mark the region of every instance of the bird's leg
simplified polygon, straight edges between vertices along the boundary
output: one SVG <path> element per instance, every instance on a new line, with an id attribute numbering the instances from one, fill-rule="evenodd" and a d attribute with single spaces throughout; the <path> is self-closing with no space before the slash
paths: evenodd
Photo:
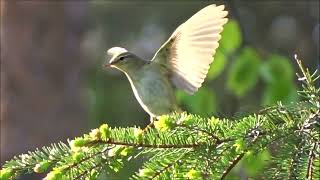
<path id="1" fill-rule="evenodd" d="M 155 117 L 151 116 L 150 117 L 150 122 L 143 130 L 143 132 L 145 132 L 151 128 L 155 127 L 154 126 L 154 121 L 157 119 Z"/>

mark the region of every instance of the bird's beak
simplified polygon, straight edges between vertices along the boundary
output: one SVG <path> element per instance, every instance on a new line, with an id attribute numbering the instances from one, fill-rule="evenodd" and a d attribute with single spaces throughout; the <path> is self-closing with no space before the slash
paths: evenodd
<path id="1" fill-rule="evenodd" d="M 103 65 L 105 68 L 109 68 L 112 67 L 110 68 L 114 67 L 115 62 L 114 61 L 115 57 L 113 57 L 109 60 L 110 61 L 106 63 Z"/>
<path id="2" fill-rule="evenodd" d="M 103 67 L 108 68 L 114 68 L 115 67 L 114 63 L 110 62 L 112 63 L 107 63 L 103 65 Z"/>
<path id="3" fill-rule="evenodd" d="M 112 66 L 111 63 L 107 63 L 103 65 L 105 68 L 110 68 Z"/>

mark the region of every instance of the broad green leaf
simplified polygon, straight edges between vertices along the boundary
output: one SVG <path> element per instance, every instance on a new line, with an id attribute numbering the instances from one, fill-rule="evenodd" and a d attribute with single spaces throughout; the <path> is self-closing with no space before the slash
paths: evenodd
<path id="1" fill-rule="evenodd" d="M 269 58 L 268 58 L 266 62 L 261 67 L 261 73 L 263 80 L 267 83 L 274 83 L 288 81 L 292 82 L 294 77 L 294 71 L 292 65 L 290 64 L 290 60 L 286 57 L 277 55 L 273 55 Z"/>
<path id="2" fill-rule="evenodd" d="M 230 21 L 226 24 L 225 24 L 222 32 L 221 35 L 222 36 L 219 42 L 220 45 L 223 49 L 225 53 L 231 53 L 233 52 L 241 45 L 242 41 L 242 37 L 241 30 L 239 25 L 236 21 L 232 20 L 228 20 Z"/>
<path id="3" fill-rule="evenodd" d="M 263 105 L 270 105 L 276 103 L 277 101 L 281 101 L 285 103 L 293 102 L 298 100 L 298 96 L 296 92 L 296 88 L 293 81 L 294 77 L 294 71 L 289 59 L 286 57 L 278 55 L 272 55 L 264 64 L 261 68 L 261 74 L 262 78 L 266 84 L 265 91 L 263 95 L 262 102 Z"/>
<path id="4" fill-rule="evenodd" d="M 241 97 L 252 88 L 254 87 L 258 79 L 260 62 L 261 61 L 259 56 L 254 49 L 247 47 L 245 48 L 244 48 L 239 56 L 236 60 L 231 66 L 228 74 L 227 85 L 228 89 L 232 91 L 233 93 L 239 97 Z"/>
<path id="5" fill-rule="evenodd" d="M 195 94 L 191 96 L 187 94 L 182 91 L 177 91 L 177 98 L 180 103 L 181 104 L 188 109 L 189 112 L 194 113 L 205 116 L 213 113 L 216 112 L 217 105 L 216 104 L 216 97 L 213 91 L 205 87 L 201 87 Z"/>
<path id="6" fill-rule="evenodd" d="M 270 105 L 274 104 L 278 101 L 280 101 L 286 104 L 293 102 L 295 102 L 298 100 L 298 96 L 296 87 L 295 86 L 292 82 L 284 81 L 283 82 L 275 83 L 271 84 L 267 86 L 263 95 L 262 102 L 263 105 Z"/>
<path id="7" fill-rule="evenodd" d="M 223 70 L 224 70 L 226 63 L 226 57 L 224 53 L 222 52 L 220 48 L 219 48 L 214 56 L 214 60 L 212 64 L 211 63 L 210 68 L 207 76 L 208 80 L 211 80 L 215 78 L 219 75 L 220 75 Z"/>

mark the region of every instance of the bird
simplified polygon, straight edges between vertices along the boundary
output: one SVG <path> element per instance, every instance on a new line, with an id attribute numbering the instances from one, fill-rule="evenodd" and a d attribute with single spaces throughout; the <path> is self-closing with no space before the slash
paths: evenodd
<path id="1" fill-rule="evenodd" d="M 141 106 L 150 116 L 151 123 L 160 118 L 160 116 L 176 112 L 181 112 L 175 96 L 175 91 L 179 89 L 191 95 L 195 93 L 202 85 L 210 67 L 210 65 L 213 61 L 215 52 L 219 45 L 218 41 L 221 39 L 221 34 L 223 27 L 228 21 L 227 15 L 228 13 L 225 9 L 224 5 L 218 5 L 212 4 L 203 8 L 179 26 L 176 29 L 165 43 L 160 47 L 151 60 L 143 59 L 124 48 L 120 47 L 113 47 L 108 50 L 107 55 L 112 58 L 103 66 L 117 69 L 124 73 L 129 81 L 135 97 Z"/>

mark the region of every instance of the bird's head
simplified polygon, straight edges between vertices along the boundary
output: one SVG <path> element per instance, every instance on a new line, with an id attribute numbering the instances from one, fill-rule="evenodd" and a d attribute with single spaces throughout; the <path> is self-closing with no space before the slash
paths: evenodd
<path id="1" fill-rule="evenodd" d="M 135 70 L 136 68 L 141 67 L 141 59 L 134 54 L 130 52 L 123 48 L 119 47 L 113 47 L 108 50 L 107 53 L 111 58 L 109 61 L 109 63 L 107 63 L 103 66 L 108 67 L 115 68 L 124 72 L 127 72 L 131 70 Z"/>

